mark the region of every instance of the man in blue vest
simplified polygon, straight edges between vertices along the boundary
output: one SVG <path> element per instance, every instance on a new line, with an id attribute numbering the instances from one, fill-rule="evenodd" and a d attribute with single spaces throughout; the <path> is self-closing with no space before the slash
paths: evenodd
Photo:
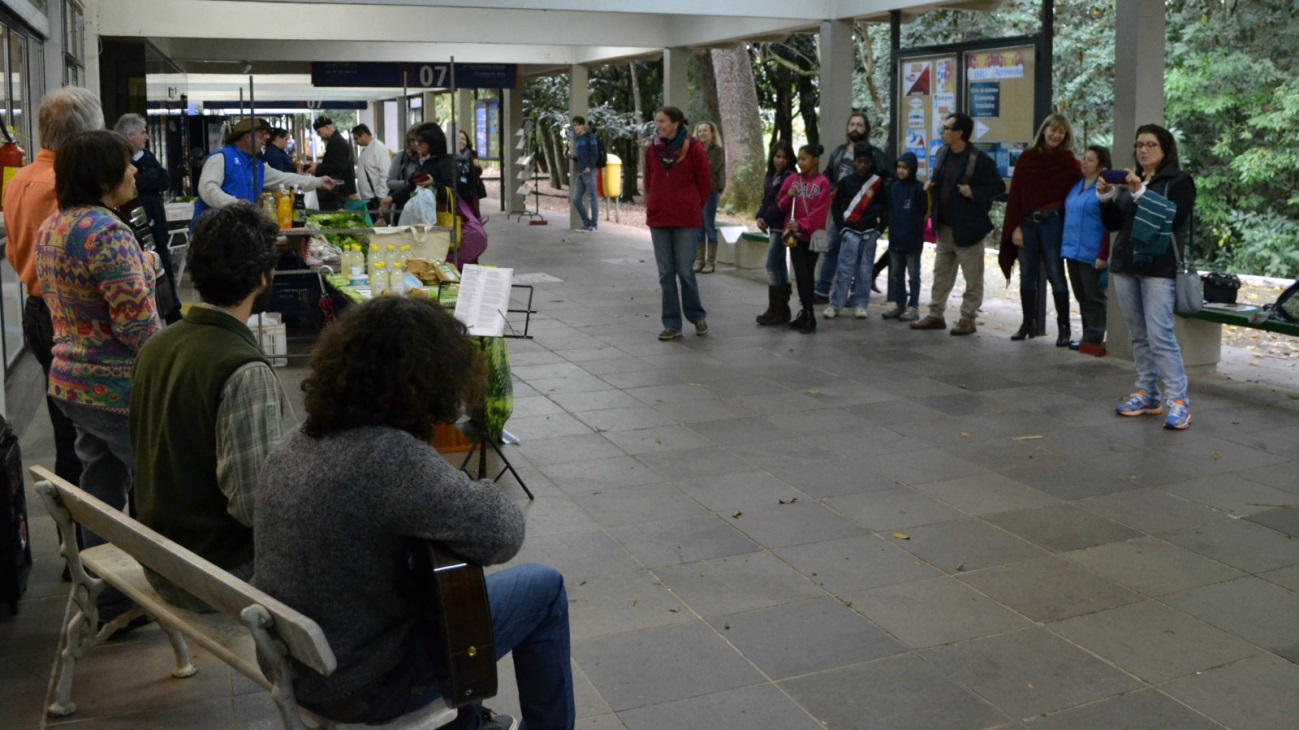
<path id="1" fill-rule="evenodd" d="M 198 190 L 199 198 L 195 203 L 193 222 L 209 208 L 224 208 L 240 199 L 256 204 L 264 191 L 275 191 L 282 185 L 291 190 L 297 184 L 305 191 L 321 189 L 332 191 L 336 184 L 332 179 L 281 172 L 256 159 L 255 155 L 265 146 L 271 128 L 265 120 L 257 119 L 255 132 L 252 118 L 242 118 L 224 137 L 224 147 L 212 153 L 203 164 Z"/>

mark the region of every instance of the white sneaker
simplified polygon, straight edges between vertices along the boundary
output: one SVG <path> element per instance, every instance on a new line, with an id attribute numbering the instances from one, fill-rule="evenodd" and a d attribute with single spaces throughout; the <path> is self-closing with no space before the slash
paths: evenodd
<path id="1" fill-rule="evenodd" d="M 832 306 L 828 306 L 823 312 L 823 317 L 827 319 L 833 319 L 837 317 L 840 311 Z"/>
<path id="2" fill-rule="evenodd" d="M 855 308 L 855 312 L 854 316 L 858 319 L 864 319 L 868 317 L 868 312 L 866 307 L 859 307 L 861 306 Z"/>

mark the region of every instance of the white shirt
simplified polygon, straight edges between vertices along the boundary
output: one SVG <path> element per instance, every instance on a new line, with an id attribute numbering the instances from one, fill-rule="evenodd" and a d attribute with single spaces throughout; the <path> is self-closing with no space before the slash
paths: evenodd
<path id="1" fill-rule="evenodd" d="M 372 138 L 369 144 L 362 147 L 358 158 L 357 187 L 359 197 L 363 200 L 386 197 L 389 193 L 387 176 L 391 165 L 391 152 L 378 138 Z"/>

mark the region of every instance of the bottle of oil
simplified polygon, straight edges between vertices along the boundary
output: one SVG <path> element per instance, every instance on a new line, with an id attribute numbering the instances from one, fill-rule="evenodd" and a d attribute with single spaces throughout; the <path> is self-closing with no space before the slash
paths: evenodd
<path id="1" fill-rule="evenodd" d="M 306 215 L 305 196 L 300 186 L 295 185 L 293 193 L 292 212 L 291 220 L 293 228 L 304 228 L 306 224 Z"/>

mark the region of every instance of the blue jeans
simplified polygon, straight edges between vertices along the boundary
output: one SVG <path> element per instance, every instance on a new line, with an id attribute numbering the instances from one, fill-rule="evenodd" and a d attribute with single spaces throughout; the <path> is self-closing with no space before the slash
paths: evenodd
<path id="1" fill-rule="evenodd" d="M 488 575 L 486 579 L 497 661 L 512 651 L 524 725 L 530 730 L 573 730 L 575 719 L 567 598 L 562 575 L 549 566 L 526 564 Z M 365 710 L 345 722 L 377 722 L 393 719 L 424 707 L 438 698 L 437 679 L 440 669 L 431 651 L 433 642 L 428 636 L 428 624 L 419 623 L 405 658 L 383 679 L 354 696 Z M 480 704 L 461 707 L 457 719 L 445 727 L 457 730 L 478 730 L 482 724 Z"/>
<path id="2" fill-rule="evenodd" d="M 583 222 L 585 228 L 594 228 L 598 225 L 599 211 L 597 189 L 595 181 L 596 169 L 592 169 L 589 173 L 577 172 L 573 182 L 572 202 Z M 588 215 L 586 203 L 588 196 L 590 200 L 590 210 Z"/>
<path id="3" fill-rule="evenodd" d="M 1057 215 L 1039 223 L 1026 219 L 1021 224 L 1024 245 L 1018 249 L 1018 258 L 1020 265 L 1020 289 L 1025 292 L 1037 291 L 1039 279 L 1039 265 L 1044 269 L 1053 294 L 1068 293 L 1067 283 L 1061 258 L 1061 250 L 1063 231 L 1063 219 Z"/>
<path id="4" fill-rule="evenodd" d="M 783 230 L 778 228 L 769 228 L 768 234 L 769 240 L 766 262 L 766 268 L 769 286 L 780 286 L 790 284 L 789 268 L 787 262 L 787 248 L 782 238 Z"/>
<path id="5" fill-rule="evenodd" d="M 706 314 L 702 304 L 695 274 L 693 269 L 697 248 L 698 229 L 688 228 L 650 228 L 662 297 L 661 316 L 664 328 L 678 331 L 682 330 L 682 310 L 688 322 L 697 322 L 705 319 Z M 678 280 L 681 284 L 678 294 Z"/>
<path id="6" fill-rule="evenodd" d="M 1131 335 L 1133 360 L 1137 371 L 1136 389 L 1157 400 L 1160 396 L 1159 382 L 1161 375 L 1165 388 L 1164 397 L 1168 400 L 1185 400 L 1188 386 L 1187 377 L 1179 346 L 1174 333 L 1174 315 L 1175 283 L 1173 279 L 1122 274 L 1112 274 L 1116 294 L 1121 312 Z"/>
<path id="7" fill-rule="evenodd" d="M 853 305 L 864 308 L 869 306 L 874 257 L 879 231 L 869 230 L 862 233 L 850 229 L 839 232 L 840 247 L 835 280 L 830 300 L 830 306 L 837 310 L 842 309 L 847 302 L 849 291 L 853 292 Z"/>
<path id="8" fill-rule="evenodd" d="M 895 302 L 898 308 L 918 308 L 919 292 L 921 279 L 920 266 L 921 252 L 916 252 L 889 251 L 889 287 L 888 292 L 889 300 Z"/>
<path id="9" fill-rule="evenodd" d="M 700 237 L 699 241 L 702 243 L 718 243 L 718 239 L 715 222 L 720 197 L 720 193 L 711 193 L 705 202 L 703 210 L 703 224 L 700 230 Z"/>
<path id="10" fill-rule="evenodd" d="M 836 276 L 839 253 L 841 245 L 841 236 L 832 216 L 830 216 L 826 227 L 828 239 L 828 248 L 822 257 L 821 268 L 815 284 L 814 294 L 829 298 Z"/>

